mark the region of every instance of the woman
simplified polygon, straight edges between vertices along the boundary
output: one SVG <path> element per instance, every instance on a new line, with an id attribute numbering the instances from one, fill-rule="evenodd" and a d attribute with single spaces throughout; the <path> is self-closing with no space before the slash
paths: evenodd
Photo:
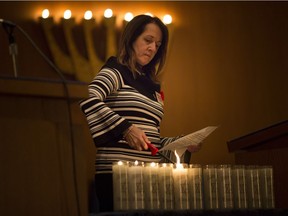
<path id="1" fill-rule="evenodd" d="M 118 55 L 109 59 L 88 87 L 89 91 L 89 98 L 82 101 L 80 105 L 83 111 L 86 116 L 93 139 L 97 148 L 96 161 L 96 173 L 95 177 L 96 191 L 99 201 L 100 211 L 113 211 L 112 163 L 120 160 L 125 161 L 132 161 L 153 162 L 160 161 L 160 156 L 152 156 L 148 148 L 147 143 L 153 143 L 158 149 L 178 138 L 160 137 L 160 125 L 163 114 L 163 99 L 158 76 L 165 63 L 168 41 L 168 29 L 159 18 L 146 15 L 138 15 L 127 24 L 121 37 Z M 190 147 L 189 152 L 199 151 L 199 147 Z"/>

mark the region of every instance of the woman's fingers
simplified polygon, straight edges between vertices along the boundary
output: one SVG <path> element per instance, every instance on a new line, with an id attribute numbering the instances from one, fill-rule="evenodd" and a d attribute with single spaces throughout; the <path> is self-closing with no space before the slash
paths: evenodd
<path id="1" fill-rule="evenodd" d="M 202 147 L 202 143 L 197 144 L 199 145 L 191 145 L 187 147 L 187 150 L 192 153 L 194 152 L 198 152 L 201 148 Z"/>
<path id="2" fill-rule="evenodd" d="M 131 147 L 140 151 L 144 149 L 148 149 L 148 147 L 146 143 L 150 143 L 150 142 L 144 132 L 140 129 L 134 125 L 132 125 L 131 128 L 128 129 L 128 133 L 125 134 L 125 139 L 129 145 Z"/>

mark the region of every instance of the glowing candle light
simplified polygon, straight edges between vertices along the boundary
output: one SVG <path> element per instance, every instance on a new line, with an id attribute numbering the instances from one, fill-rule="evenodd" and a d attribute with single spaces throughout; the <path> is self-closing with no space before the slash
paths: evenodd
<path id="1" fill-rule="evenodd" d="M 144 196 L 144 192 L 143 173 L 143 163 L 139 163 L 138 161 L 134 161 L 136 162 L 132 164 L 128 167 L 128 177 L 129 193 L 130 209 L 144 209 L 145 205 L 144 200 L 145 202 Z"/>
<path id="2" fill-rule="evenodd" d="M 189 190 L 190 208 L 191 209 L 203 209 L 203 201 L 202 182 L 202 168 L 200 164 L 193 164 L 189 165 L 188 173 L 188 177 L 189 185 L 188 184 Z"/>
<path id="3" fill-rule="evenodd" d="M 104 11 L 104 19 L 103 19 L 105 27 L 106 27 L 106 42 L 107 40 L 106 47 L 106 58 L 108 58 L 111 56 L 116 55 L 117 51 L 117 43 L 115 39 L 116 37 L 117 39 L 117 35 L 115 27 L 116 23 L 116 18 L 117 17 L 113 16 L 113 11 L 109 8 Z"/>
<path id="4" fill-rule="evenodd" d="M 99 57 L 95 51 L 95 41 L 96 41 L 93 32 L 95 31 L 96 27 L 97 26 L 96 21 L 91 10 L 87 10 L 86 12 L 85 10 L 84 16 L 82 20 L 82 24 L 84 35 L 85 45 L 86 43 L 87 56 L 89 60 L 89 64 L 90 70 L 87 74 L 96 75 L 98 72 L 100 68 L 100 67 L 103 63 L 103 62 Z"/>
<path id="5" fill-rule="evenodd" d="M 151 162 L 153 163 L 146 163 L 144 169 L 144 187 L 145 205 L 145 209 L 159 209 L 160 205 L 159 200 L 159 196 L 158 177 L 158 163 Z"/>
<path id="6" fill-rule="evenodd" d="M 248 208 L 253 208 L 253 209 L 257 208 L 261 208 L 261 203 L 260 184 L 260 178 L 259 174 L 260 170 L 259 171 L 258 166 L 250 165 L 248 166 L 246 166 L 246 171 L 247 189 L 247 194 L 248 204 Z"/>
<path id="7" fill-rule="evenodd" d="M 71 10 L 68 9 L 64 11 L 63 18 L 66 19 L 70 19 L 72 17 L 72 13 Z"/>
<path id="8" fill-rule="evenodd" d="M 218 182 L 217 167 L 214 165 L 205 165 L 203 168 L 203 175 L 204 181 L 203 179 L 204 185 L 204 205 L 206 209 L 217 209 L 220 207 L 219 204 L 219 195 Z"/>
<path id="9" fill-rule="evenodd" d="M 160 208 L 166 210 L 170 210 L 174 209 L 174 196 L 173 179 L 172 172 L 173 168 L 173 164 L 171 163 L 165 164 L 167 163 L 161 163 L 159 167 L 158 177 L 159 185 L 159 192 L 160 198 L 159 196 L 160 202 Z"/>
<path id="10" fill-rule="evenodd" d="M 232 176 L 234 199 L 234 208 L 237 209 L 243 209 L 247 208 L 247 199 L 246 186 L 245 167 L 244 165 L 234 165 L 232 168 Z"/>
<path id="11" fill-rule="evenodd" d="M 114 210 L 127 210 L 129 209 L 129 205 L 128 186 L 128 175 L 127 177 L 128 164 L 121 161 L 112 164 L 113 178 L 113 190 L 114 206 Z"/>
<path id="12" fill-rule="evenodd" d="M 87 10 L 84 15 L 84 19 L 86 20 L 90 20 L 93 16 L 93 15 L 92 11 L 88 10 Z"/>
<path id="13" fill-rule="evenodd" d="M 163 19 L 163 23 L 167 25 L 172 23 L 172 16 L 168 14 L 164 15 Z"/>
<path id="14" fill-rule="evenodd" d="M 234 208 L 233 202 L 232 183 L 232 176 L 231 165 L 220 165 L 217 170 L 218 170 L 218 183 L 219 187 L 220 203 L 220 208 L 223 209 L 230 209 Z"/>
<path id="15" fill-rule="evenodd" d="M 144 14 L 152 17 L 153 17 L 153 14 L 149 12 L 147 12 Z"/>
<path id="16" fill-rule="evenodd" d="M 74 44 L 70 42 L 72 42 L 73 41 L 72 38 L 71 34 L 71 30 L 75 25 L 75 19 L 76 18 L 72 17 L 72 13 L 71 10 L 67 9 L 68 10 L 65 10 L 63 14 L 63 18 L 61 18 L 61 23 L 62 21 L 65 36 L 67 41 L 68 41 L 68 45 L 69 49 L 74 46 Z M 72 51 L 71 49 L 70 51 Z M 70 46 L 69 44 L 70 43 Z"/>
<path id="17" fill-rule="evenodd" d="M 127 22 L 131 21 L 132 20 L 134 16 L 131 12 L 127 12 L 124 16 L 124 20 Z"/>
<path id="18" fill-rule="evenodd" d="M 262 204 L 262 208 L 271 209 L 275 208 L 274 192 L 273 179 L 273 168 L 270 164 L 270 166 L 260 166 L 260 171 L 261 191 Z"/>
<path id="19" fill-rule="evenodd" d="M 44 19 L 48 18 L 50 14 L 48 9 L 44 9 L 42 12 L 42 18 Z"/>
<path id="20" fill-rule="evenodd" d="M 180 158 L 175 149 L 176 160 L 177 158 L 177 164 L 176 162 L 175 167 L 173 170 L 173 178 L 174 184 L 173 182 L 174 187 L 175 209 L 181 210 L 185 209 L 189 209 L 189 199 L 188 184 L 187 165 L 188 164 L 181 164 L 180 162 Z"/>
<path id="21" fill-rule="evenodd" d="M 105 10 L 104 13 L 104 17 L 107 18 L 111 18 L 113 15 L 113 13 L 112 9 L 109 8 Z"/>

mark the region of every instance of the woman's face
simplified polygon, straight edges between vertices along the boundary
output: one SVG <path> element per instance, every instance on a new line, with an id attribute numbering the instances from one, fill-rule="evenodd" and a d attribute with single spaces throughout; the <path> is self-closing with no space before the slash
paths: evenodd
<path id="1" fill-rule="evenodd" d="M 153 23 L 148 23 L 150 24 L 147 24 L 144 31 L 136 40 L 133 45 L 134 53 L 135 51 L 136 60 L 139 65 L 144 66 L 148 64 L 153 58 L 157 52 L 162 40 L 162 33 L 160 29 L 157 25 Z"/>

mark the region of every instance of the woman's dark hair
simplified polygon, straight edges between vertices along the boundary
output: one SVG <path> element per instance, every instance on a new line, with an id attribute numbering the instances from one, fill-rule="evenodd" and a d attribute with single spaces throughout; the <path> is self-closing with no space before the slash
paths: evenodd
<path id="1" fill-rule="evenodd" d="M 144 31 L 147 24 L 153 23 L 157 25 L 160 29 L 162 33 L 162 39 L 161 44 L 157 52 L 152 60 L 147 65 L 143 66 L 142 71 L 147 74 L 156 82 L 158 81 L 157 76 L 163 68 L 165 63 L 168 44 L 168 36 L 169 38 L 168 30 L 165 24 L 157 17 L 152 17 L 148 15 L 138 15 L 133 18 L 130 22 L 128 22 L 122 34 L 120 41 L 118 53 L 118 57 L 117 58 L 120 63 L 128 67 L 132 72 L 135 77 L 137 74 L 137 64 L 135 55 L 133 47 L 133 44 L 136 40 Z"/>

